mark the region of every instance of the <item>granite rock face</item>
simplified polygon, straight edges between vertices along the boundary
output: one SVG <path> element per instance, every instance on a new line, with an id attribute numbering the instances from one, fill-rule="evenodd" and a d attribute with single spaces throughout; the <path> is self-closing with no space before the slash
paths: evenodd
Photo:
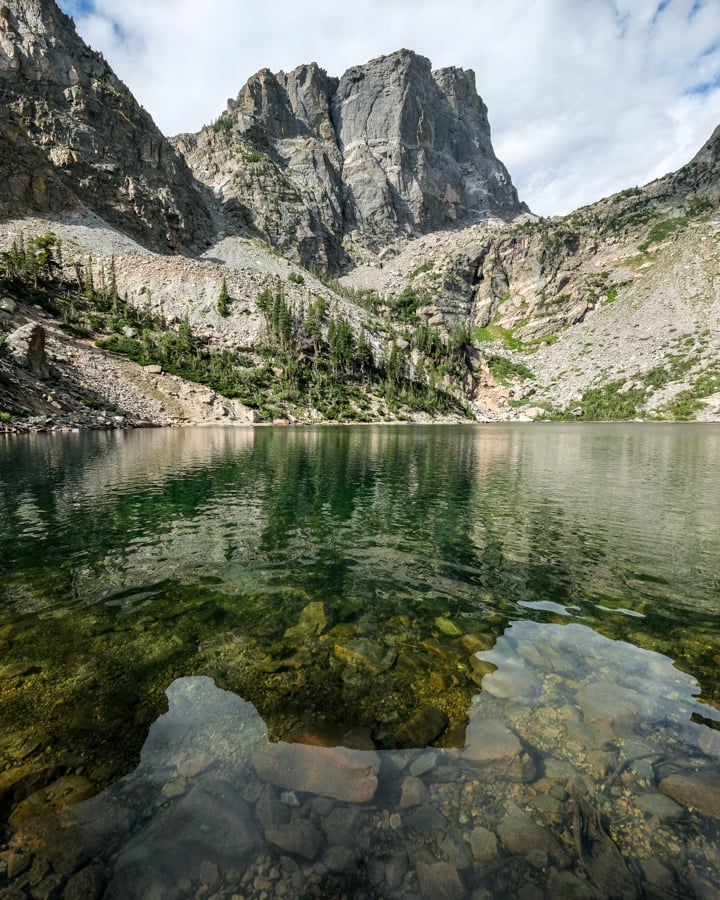
<path id="1" fill-rule="evenodd" d="M 410 232 L 436 230 L 458 221 L 469 222 L 493 216 L 512 218 L 524 210 L 507 172 L 492 150 L 486 107 L 476 91 L 474 73 L 454 67 L 432 71 L 428 60 L 406 50 L 351 69 L 343 75 L 331 100 L 331 112 L 344 162 L 342 175 L 348 202 L 346 218 L 358 227 L 389 226 Z"/>
<path id="2" fill-rule="evenodd" d="M 292 249 L 300 261 L 338 270 L 367 250 L 376 252 L 399 238 L 494 217 L 511 219 L 527 211 L 492 148 L 486 107 L 477 93 L 473 72 L 455 68 L 432 71 L 429 60 L 403 49 L 347 71 L 339 80 L 330 77 L 314 63 L 285 74 L 263 70 L 251 78 L 217 121 L 196 135 L 180 135 L 174 144 L 185 155 L 198 180 L 209 186 L 222 203 L 230 228 L 245 228 L 284 249 Z"/>
<path id="3" fill-rule="evenodd" d="M 207 243 L 212 233 L 211 216 L 187 166 L 101 56 L 82 43 L 71 20 L 52 3 L 44 0 L 9 0 L 0 6 L 0 88 L 3 100 L 0 110 L 0 215 L 73 212 L 87 207 L 111 224 L 141 241 L 146 247 L 165 252 L 199 248 Z"/>

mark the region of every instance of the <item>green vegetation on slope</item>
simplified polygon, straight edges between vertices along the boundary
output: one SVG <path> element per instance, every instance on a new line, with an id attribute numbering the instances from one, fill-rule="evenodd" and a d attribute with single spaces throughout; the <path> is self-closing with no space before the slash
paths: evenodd
<path id="1" fill-rule="evenodd" d="M 463 402 L 447 390 L 440 377 L 454 366 L 461 369 L 468 353 L 464 341 L 435 337 L 434 354 L 423 366 L 411 367 L 398 342 L 393 341 L 378 355 L 368 334 L 354 331 L 349 321 L 336 310 L 330 314 L 323 299 L 318 297 L 304 310 L 289 307 L 281 284 L 258 294 L 257 305 L 266 320 L 266 335 L 255 357 L 214 348 L 194 332 L 187 318 L 173 323 L 150 309 L 150 299 L 144 309 L 131 306 L 118 294 L 113 260 L 108 271 L 89 260 L 73 263 L 74 279 L 65 278 L 61 244 L 54 235 L 50 233 L 0 255 L 0 283 L 20 298 L 38 304 L 61 320 L 60 327 L 77 338 L 94 338 L 100 348 L 123 354 L 142 365 L 159 364 L 168 372 L 205 385 L 227 397 L 238 399 L 267 419 L 287 415 L 346 421 L 369 421 L 385 417 L 401 417 L 413 412 L 467 414 Z M 224 280 L 216 304 L 221 315 L 228 315 L 230 300 Z"/>

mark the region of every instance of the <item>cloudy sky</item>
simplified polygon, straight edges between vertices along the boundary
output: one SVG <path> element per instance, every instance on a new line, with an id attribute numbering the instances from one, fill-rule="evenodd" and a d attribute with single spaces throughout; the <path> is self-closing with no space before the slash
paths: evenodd
<path id="1" fill-rule="evenodd" d="M 351 66 L 404 47 L 429 57 L 435 68 L 452 65 L 475 70 L 478 90 L 488 107 L 495 152 L 507 166 L 522 198 L 540 215 L 563 213 L 620 189 L 644 183 L 688 162 L 720 122 L 720 0 L 357 0 L 347 3 L 318 0 L 252 0 L 60 0 L 59 6 L 73 16 L 82 38 L 102 53 L 166 134 L 196 130 L 215 119 L 252 73 L 266 66 L 275 72 L 313 61 L 338 77 Z"/>

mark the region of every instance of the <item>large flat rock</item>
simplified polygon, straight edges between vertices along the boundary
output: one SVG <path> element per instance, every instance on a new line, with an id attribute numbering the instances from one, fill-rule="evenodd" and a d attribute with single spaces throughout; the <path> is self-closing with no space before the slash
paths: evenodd
<path id="1" fill-rule="evenodd" d="M 683 806 L 694 808 L 703 815 L 716 819 L 720 819 L 720 774 L 701 773 L 688 775 L 681 774 L 671 775 L 663 779 L 659 786 L 661 791 Z"/>
<path id="2" fill-rule="evenodd" d="M 492 766 L 497 772 L 509 780 L 523 782 L 532 780 L 536 774 L 536 768 L 531 756 L 525 749 L 517 736 L 498 719 L 483 719 L 479 716 L 471 716 L 466 732 L 466 743 L 462 753 L 464 759 L 477 764 Z"/>
<path id="3" fill-rule="evenodd" d="M 371 800 L 377 788 L 378 781 L 379 759 L 376 753 L 371 751 L 356 751 L 340 747 L 328 748 L 280 742 L 266 745 L 258 749 L 251 760 L 260 778 L 285 789 L 331 797 L 346 802 L 365 802 Z"/>

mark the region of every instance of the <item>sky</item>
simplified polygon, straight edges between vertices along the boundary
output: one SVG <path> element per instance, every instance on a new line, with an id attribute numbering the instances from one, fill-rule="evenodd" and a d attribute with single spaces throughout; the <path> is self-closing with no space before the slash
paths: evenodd
<path id="1" fill-rule="evenodd" d="M 270 3 L 237 0 L 60 0 L 61 9 L 74 17 L 79 34 L 96 50 L 100 51 L 166 135 L 197 130 L 215 120 L 252 74 L 263 68 L 284 72 L 314 61 L 332 75 L 404 47 L 430 58 L 434 68 L 454 66 L 475 71 L 478 91 L 488 107 L 494 150 L 507 167 L 521 197 L 537 215 L 563 214 L 619 190 L 643 184 L 689 162 L 720 122 L 720 0 L 355 0 L 351 2 L 316 0 L 274 0 Z"/>

